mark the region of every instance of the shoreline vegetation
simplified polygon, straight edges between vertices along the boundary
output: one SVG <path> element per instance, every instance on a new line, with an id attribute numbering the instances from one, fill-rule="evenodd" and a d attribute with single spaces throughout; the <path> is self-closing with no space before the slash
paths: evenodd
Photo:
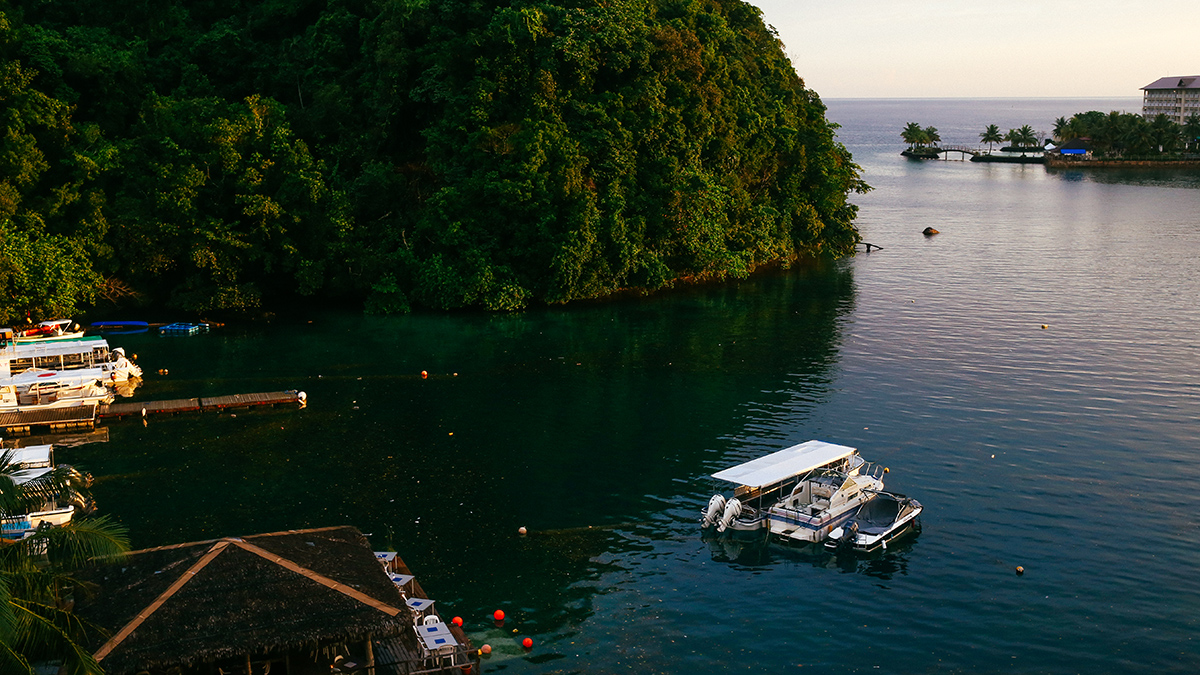
<path id="1" fill-rule="evenodd" d="M 0 192 L 0 323 L 88 314 L 112 316 L 155 309 L 186 316 L 249 316 L 293 305 L 358 306 L 371 313 L 478 308 L 501 311 L 663 289 L 686 280 L 744 278 L 759 267 L 815 256 L 849 256 L 860 239 L 849 194 L 868 190 L 817 94 L 805 86 L 758 9 L 739 0 L 704 2 L 587 3 L 444 0 L 299 4 L 263 0 L 114 4 L 97 0 L 21 4 L 0 14 L 7 158 Z"/>
<path id="2" fill-rule="evenodd" d="M 990 125 L 981 133 L 978 147 L 956 146 L 942 147 L 937 129 L 910 121 L 901 132 L 901 137 L 910 146 L 900 154 L 913 159 L 938 159 L 947 153 L 970 154 L 973 162 L 1042 163 L 1054 168 L 1195 168 L 1200 167 L 1200 115 L 1193 114 L 1181 125 L 1161 114 L 1152 119 L 1129 113 L 1091 111 L 1057 119 L 1051 136 L 1040 136 L 1028 125 L 1001 134 L 996 124 Z M 1009 141 L 1000 151 L 1013 154 L 997 155 L 992 153 L 993 144 Z"/>

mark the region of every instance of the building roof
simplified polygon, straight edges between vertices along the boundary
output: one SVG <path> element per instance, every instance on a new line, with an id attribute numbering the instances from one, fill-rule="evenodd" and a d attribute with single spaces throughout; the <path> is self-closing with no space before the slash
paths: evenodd
<path id="1" fill-rule="evenodd" d="M 1161 78 L 1142 88 L 1144 90 L 1179 89 L 1200 89 L 1200 75 L 1195 75 L 1191 76 L 1173 76 Z"/>
<path id="2" fill-rule="evenodd" d="M 284 651 L 327 641 L 347 642 L 378 638 L 411 636 L 412 615 L 395 585 L 391 582 L 363 536 L 356 528 L 348 526 L 272 533 L 174 545 L 133 552 L 114 564 L 90 569 L 86 579 L 99 585 L 99 592 L 76 608 L 77 614 L 107 630 L 109 635 L 91 647 L 107 674 L 116 675 L 178 665 L 185 666 L 244 655 Z"/>

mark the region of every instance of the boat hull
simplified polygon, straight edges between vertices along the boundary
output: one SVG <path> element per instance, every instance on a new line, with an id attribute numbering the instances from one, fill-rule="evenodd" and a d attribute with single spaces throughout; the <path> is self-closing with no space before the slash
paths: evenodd
<path id="1" fill-rule="evenodd" d="M 824 546 L 830 550 L 850 550 L 863 553 L 869 553 L 886 549 L 889 543 L 906 535 L 915 529 L 919 524 L 919 517 L 924 508 L 917 500 L 906 499 L 904 503 L 905 510 L 892 522 L 885 527 L 875 527 L 862 530 L 855 528 L 852 534 L 844 531 L 845 525 L 831 532 Z"/>

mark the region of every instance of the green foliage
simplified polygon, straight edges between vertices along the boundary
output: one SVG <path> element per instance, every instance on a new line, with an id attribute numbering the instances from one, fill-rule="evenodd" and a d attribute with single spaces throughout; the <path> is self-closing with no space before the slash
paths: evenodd
<path id="1" fill-rule="evenodd" d="M 34 674 L 34 665 L 48 661 L 60 661 L 67 672 L 77 675 L 102 675 L 102 670 L 88 649 L 97 629 L 83 622 L 71 612 L 72 594 L 85 592 L 87 586 L 74 577 L 74 572 L 98 558 L 122 555 L 130 549 L 126 529 L 104 517 L 89 519 L 76 518 L 63 527 L 40 528 L 26 538 L 16 541 L 0 540 L 0 672 Z M 14 467 L 10 450 L 0 455 L 0 516 L 11 517 L 23 515 L 69 495 L 87 495 L 82 477 L 68 467 L 61 466 L 34 480 L 19 483 L 13 480 Z"/>
<path id="2" fill-rule="evenodd" d="M 362 300 L 369 312 L 403 312 L 411 307 L 519 309 L 535 302 L 561 303 L 631 288 L 651 291 L 685 278 L 743 277 L 762 264 L 817 253 L 849 255 L 858 239 L 848 192 L 868 190 L 815 93 L 805 88 L 757 9 L 739 0 L 395 1 L 185 3 L 179 0 L 116 6 L 99 0 L 23 4 L 20 25 L 7 31 L 11 80 L 29 120 L 0 151 L 0 214 L 7 208 L 32 245 L 72 243 L 79 269 L 63 297 L 85 305 L 97 281 L 195 312 L 250 309 L 305 295 Z M 21 311 L 52 315 L 62 310 L 34 294 Z M 41 218 L 42 230 L 16 219 L 27 202 L 30 222 Z M 20 133 L 31 125 L 58 135 Z"/>
<path id="3" fill-rule="evenodd" d="M 1194 115 L 1182 125 L 1161 114 L 1150 120 L 1140 115 L 1113 111 L 1106 114 L 1096 110 L 1075 114 L 1068 120 L 1060 118 L 1055 127 L 1055 136 L 1064 141 L 1079 138 L 1088 138 L 1097 156 L 1123 158 L 1161 157 L 1171 155 L 1195 145 L 1196 139 L 1200 134 L 1200 116 Z"/>

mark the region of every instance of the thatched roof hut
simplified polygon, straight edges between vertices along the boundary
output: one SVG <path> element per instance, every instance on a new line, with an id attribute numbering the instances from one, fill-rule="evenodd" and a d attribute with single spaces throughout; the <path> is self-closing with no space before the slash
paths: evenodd
<path id="1" fill-rule="evenodd" d="M 175 545 L 137 551 L 113 565 L 95 568 L 88 579 L 99 585 L 99 593 L 75 608 L 81 617 L 108 630 L 110 635 L 93 649 L 108 675 L 161 671 L 174 667 L 207 670 L 205 664 L 242 664 L 241 671 L 251 662 L 276 661 L 276 672 L 293 671 L 291 660 L 316 661 L 332 657 L 331 648 L 349 644 L 369 645 L 371 639 L 394 638 L 416 645 L 411 612 L 375 557 L 364 536 L 355 528 L 347 526 L 264 534 Z"/>

